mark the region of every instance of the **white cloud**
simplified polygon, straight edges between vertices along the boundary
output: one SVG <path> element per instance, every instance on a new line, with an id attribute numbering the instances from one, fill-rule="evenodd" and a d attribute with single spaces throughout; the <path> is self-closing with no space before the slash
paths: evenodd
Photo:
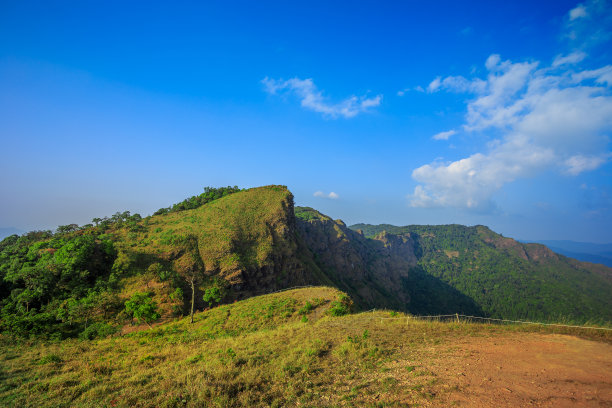
<path id="1" fill-rule="evenodd" d="M 419 92 L 425 92 L 425 90 L 424 88 L 420 86 L 417 86 L 413 88 L 405 88 L 397 92 L 397 95 L 401 97 L 405 95 L 408 92 L 413 90 Z"/>
<path id="2" fill-rule="evenodd" d="M 577 19 L 582 18 L 587 16 L 587 11 L 585 6 L 581 4 L 569 11 L 569 17 L 571 21 L 573 21 Z"/>
<path id="3" fill-rule="evenodd" d="M 415 169 L 411 176 L 419 183 L 409 197 L 411 205 L 417 207 L 458 207 L 480 210 L 493 209 L 492 195 L 506 184 L 522 178 L 532 177 L 543 171 L 555 170 L 572 176 L 597 169 L 612 158 L 612 153 L 608 152 L 609 138 L 612 131 L 612 95 L 608 86 L 612 80 L 612 67 L 608 66 L 599 69 L 578 71 L 568 70 L 570 60 L 579 61 L 581 56 L 569 54 L 564 61 L 557 61 L 556 67 L 539 68 L 540 62 L 518 62 L 504 61 L 497 55 L 490 56 L 485 63 L 488 73 L 486 79 L 457 77 L 437 78 L 428 86 L 429 91 L 445 90 L 473 94 L 466 102 L 467 110 L 463 127 L 466 132 L 488 132 L 495 136 L 482 151 L 452 162 L 435 161 Z M 446 132 L 441 132 L 434 139 L 444 139 Z"/>
<path id="4" fill-rule="evenodd" d="M 534 174 L 552 163 L 554 159 L 554 153 L 548 149 L 532 147 L 526 140 L 517 139 L 509 143 L 502 144 L 493 149 L 487 154 L 477 153 L 464 159 L 448 163 L 434 163 L 422 166 L 413 171 L 412 177 L 421 184 L 416 186 L 410 202 L 413 207 L 461 207 L 478 210 L 485 210 L 494 207 L 490 197 L 505 184 Z"/>
<path id="5" fill-rule="evenodd" d="M 565 56 L 559 55 L 555 58 L 552 64 L 552 67 L 557 67 L 562 65 L 571 64 L 575 64 L 585 59 L 587 54 L 581 51 L 576 51 Z"/>
<path id="6" fill-rule="evenodd" d="M 440 91 L 445 89 L 456 92 L 478 92 L 483 90 L 486 85 L 486 81 L 476 80 L 469 80 L 461 76 L 450 76 L 443 79 L 439 77 L 435 79 L 428 85 L 427 90 L 430 93 Z"/>
<path id="7" fill-rule="evenodd" d="M 566 160 L 565 164 L 567 168 L 566 172 L 571 175 L 577 175 L 585 171 L 593 170 L 599 167 L 607 161 L 608 161 L 611 156 L 610 154 L 603 154 L 601 155 L 592 156 L 576 155 L 571 157 Z"/>
<path id="8" fill-rule="evenodd" d="M 437 77 L 428 85 L 427 90 L 429 92 L 435 92 L 439 90 L 441 86 L 441 77 Z"/>
<path id="9" fill-rule="evenodd" d="M 493 70 L 495 66 L 496 66 L 500 63 L 501 58 L 499 54 L 493 54 L 489 56 L 485 62 L 485 67 L 489 70 Z"/>
<path id="10" fill-rule="evenodd" d="M 432 138 L 432 139 L 437 140 L 448 140 L 449 138 L 457 133 L 455 130 L 448 130 L 450 131 L 446 131 L 435 134 Z"/>
<path id="11" fill-rule="evenodd" d="M 608 0 L 587 0 L 568 12 L 568 17 L 566 21 L 564 37 L 570 40 L 573 49 L 583 49 L 599 45 L 612 39 L 612 3 Z"/>
<path id="12" fill-rule="evenodd" d="M 261 81 L 265 88 L 266 92 L 274 95 L 283 92 L 292 92 L 300 99 L 302 107 L 322 114 L 328 117 L 334 118 L 338 117 L 351 118 L 361 113 L 366 112 L 372 108 L 380 105 L 382 99 L 382 95 L 378 95 L 373 98 L 352 96 L 347 98 L 340 102 L 335 104 L 328 103 L 311 79 L 304 79 L 294 78 L 287 80 L 277 80 L 266 77 Z"/>
<path id="13" fill-rule="evenodd" d="M 612 65 L 608 65 L 598 69 L 592 70 L 588 70 L 579 72 L 572 75 L 572 79 L 576 82 L 580 82 L 589 79 L 593 79 L 598 84 L 605 84 L 608 86 L 612 86 Z"/>
<path id="14" fill-rule="evenodd" d="M 317 191 L 312 195 L 315 197 L 321 198 L 334 199 L 334 200 L 339 198 L 339 196 L 338 194 L 334 192 L 330 192 L 329 194 L 325 194 L 325 193 L 321 191 Z"/>

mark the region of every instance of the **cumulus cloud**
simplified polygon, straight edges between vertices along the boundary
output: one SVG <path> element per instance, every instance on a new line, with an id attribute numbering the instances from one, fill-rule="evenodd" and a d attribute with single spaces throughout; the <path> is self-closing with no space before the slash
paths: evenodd
<path id="1" fill-rule="evenodd" d="M 448 140 L 449 138 L 457 133 L 455 130 L 448 130 L 450 131 L 446 131 L 435 134 L 432 138 L 432 139 L 437 140 Z"/>
<path id="2" fill-rule="evenodd" d="M 371 98 L 363 96 L 359 97 L 355 96 L 351 96 L 335 104 L 327 102 L 321 91 L 317 88 L 312 79 L 306 79 L 294 78 L 287 80 L 277 80 L 266 77 L 261 81 L 264 86 L 267 93 L 274 95 L 285 92 L 292 93 L 300 99 L 301 106 L 305 108 L 322 114 L 327 117 L 336 118 L 338 117 L 351 118 L 361 113 L 369 111 L 370 109 L 380 105 L 382 98 L 382 94 Z"/>
<path id="3" fill-rule="evenodd" d="M 585 6 L 581 4 L 569 11 L 569 17 L 570 21 L 573 21 L 587 16 L 587 11 Z"/>
<path id="4" fill-rule="evenodd" d="M 334 199 L 334 200 L 339 198 L 339 196 L 338 194 L 334 192 L 329 192 L 331 193 L 327 194 L 321 191 L 317 191 L 312 195 L 315 197 L 321 198 Z"/>
<path id="5" fill-rule="evenodd" d="M 467 132 L 480 132 L 485 135 L 494 135 L 482 151 L 456 161 L 447 162 L 435 161 L 415 169 L 411 175 L 418 184 L 409 198 L 413 207 L 458 207 L 479 210 L 495 208 L 491 197 L 506 184 L 522 178 L 532 177 L 543 171 L 555 170 L 562 174 L 573 176 L 596 169 L 612 159 L 608 146 L 612 127 L 612 66 L 607 66 L 592 70 L 575 70 L 574 65 L 587 57 L 579 52 L 557 57 L 550 67 L 542 67 L 539 61 L 514 62 L 503 59 L 497 54 L 491 55 L 485 63 L 487 78 L 437 77 L 429 84 L 428 91 L 446 91 L 469 93 L 463 130 Z M 452 135 L 449 131 L 433 136 L 437 140 L 444 140 Z"/>

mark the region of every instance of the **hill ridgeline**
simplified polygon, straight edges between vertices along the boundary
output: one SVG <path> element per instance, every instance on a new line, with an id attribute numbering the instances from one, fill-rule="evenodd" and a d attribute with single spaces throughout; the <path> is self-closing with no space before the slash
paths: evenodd
<path id="1" fill-rule="evenodd" d="M 460 313 L 495 317 L 606 323 L 612 321 L 612 268 L 581 262 L 556 254 L 543 245 L 523 244 L 495 233 L 484 226 L 467 227 L 458 225 L 436 226 L 345 225 L 310 208 L 294 207 L 292 194 L 283 186 L 267 186 L 245 190 L 234 188 L 213 190 L 147 217 L 119 213 L 111 219 L 95 219 L 96 225 L 65 228 L 55 234 L 39 231 L 7 237 L 0 244 L 0 326 L 2 331 L 29 336 L 38 335 L 61 337 L 103 335 L 133 319 L 144 321 L 187 314 L 192 303 L 196 310 L 218 303 L 226 303 L 295 286 L 314 285 L 334 286 L 349 294 L 359 309 L 386 308 L 418 314 Z"/>

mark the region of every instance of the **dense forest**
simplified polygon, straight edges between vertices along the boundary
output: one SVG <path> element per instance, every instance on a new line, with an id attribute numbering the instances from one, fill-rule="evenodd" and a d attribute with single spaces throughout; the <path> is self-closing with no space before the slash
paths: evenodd
<path id="1" fill-rule="evenodd" d="M 372 238 L 384 232 L 399 235 L 408 235 L 415 241 L 415 252 L 418 259 L 417 269 L 451 286 L 475 301 L 485 313 L 494 317 L 557 321 L 594 322 L 612 322 L 612 272 L 609 268 L 576 261 L 555 253 L 540 244 L 523 244 L 495 233 L 485 226 L 468 227 L 460 225 L 442 225 L 436 226 L 420 225 L 404 226 L 356 224 L 350 227 Z"/>

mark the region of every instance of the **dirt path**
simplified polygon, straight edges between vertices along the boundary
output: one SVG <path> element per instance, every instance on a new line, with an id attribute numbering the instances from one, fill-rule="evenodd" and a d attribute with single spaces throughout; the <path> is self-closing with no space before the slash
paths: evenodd
<path id="1" fill-rule="evenodd" d="M 441 384 L 432 403 L 437 406 L 496 407 L 612 407 L 612 345 L 569 336 L 517 333 L 512 335 L 484 338 L 472 337 L 453 344 L 453 349 L 443 351 L 429 369 L 435 374 Z"/>

